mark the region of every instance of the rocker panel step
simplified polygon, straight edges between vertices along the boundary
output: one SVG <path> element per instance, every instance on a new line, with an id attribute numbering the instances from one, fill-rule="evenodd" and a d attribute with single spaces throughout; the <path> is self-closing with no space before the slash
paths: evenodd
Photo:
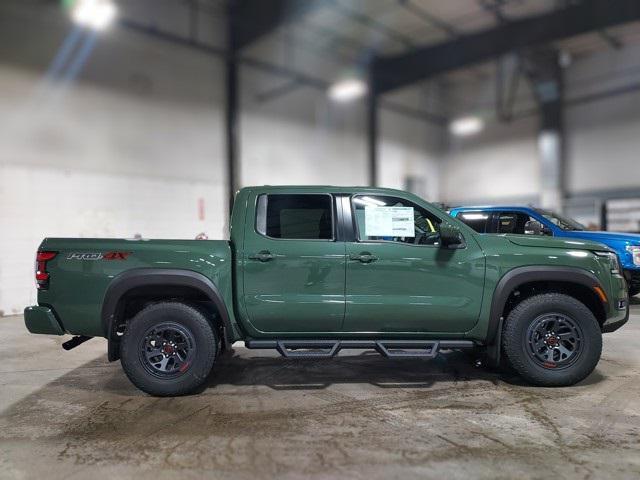
<path id="1" fill-rule="evenodd" d="M 333 358 L 341 349 L 372 349 L 388 358 L 434 358 L 440 350 L 471 348 L 475 346 L 473 341 L 465 340 L 384 340 L 248 340 L 244 342 L 247 349 L 276 349 L 284 358 Z"/>

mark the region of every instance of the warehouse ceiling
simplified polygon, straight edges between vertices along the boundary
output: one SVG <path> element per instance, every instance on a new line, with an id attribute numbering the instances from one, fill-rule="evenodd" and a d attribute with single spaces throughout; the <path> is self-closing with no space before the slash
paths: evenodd
<path id="1" fill-rule="evenodd" d="M 460 0 L 444 2 L 440 0 L 325 0 L 314 2 L 313 8 L 306 8 L 304 13 L 282 22 L 278 26 L 243 49 L 243 54 L 249 57 L 268 58 L 272 62 L 329 83 L 342 76 L 363 73 L 374 56 L 397 56 L 418 49 L 450 42 L 464 36 L 502 26 L 526 18 L 556 11 L 581 2 L 568 0 Z M 550 46 L 560 50 L 573 61 L 609 49 L 617 50 L 640 41 L 640 22 L 633 22 L 550 43 Z M 416 95 L 405 92 L 428 88 L 426 84 L 434 82 L 451 87 L 474 85 L 480 81 L 494 79 L 496 75 L 496 61 L 492 60 L 474 63 L 412 83 L 406 88 L 397 90 L 390 95 L 409 105 L 414 104 Z M 221 16 L 226 13 L 226 0 L 212 0 L 205 2 Z M 288 93 L 287 83 L 274 78 L 273 90 L 284 94 Z M 524 103 L 530 102 L 526 90 L 520 91 Z M 252 19 L 240 18 L 240 22 L 252 22 Z M 296 88 L 295 82 L 289 82 L 292 91 Z"/>
<path id="2" fill-rule="evenodd" d="M 304 12 L 287 19 L 287 15 L 246 46 L 241 52 L 244 66 L 261 65 L 240 78 L 246 83 L 252 83 L 248 97 L 262 103 L 277 100 L 302 87 L 322 89 L 344 76 L 365 75 L 373 57 L 400 56 L 409 52 L 454 41 L 474 33 L 497 28 L 530 17 L 549 13 L 582 3 L 569 0 L 329 0 L 303 0 Z M 228 0 L 138 0 L 134 2 L 119 1 L 121 26 L 133 26 L 142 33 L 160 34 L 164 32 L 185 40 L 185 45 L 210 45 L 222 56 L 225 50 Z M 384 96 L 431 118 L 430 113 L 448 116 L 457 109 L 456 104 L 462 109 L 476 105 L 493 106 L 498 56 L 407 83 L 406 87 L 394 90 Z M 549 46 L 565 53 L 572 61 L 608 50 L 617 50 L 640 42 L 640 22 L 631 22 L 553 42 Z M 519 89 L 517 103 L 528 111 L 533 103 L 525 86 Z M 443 101 L 438 90 L 440 86 L 446 86 L 453 96 L 463 97 L 460 102 L 448 99 L 449 109 L 440 105 Z M 278 4 L 278 0 L 260 0 L 262 7 Z M 260 22 L 261 18 L 238 18 L 241 23 Z M 38 0 L 43 4 L 60 5 L 60 0 Z M 297 0 L 280 0 L 281 5 L 295 4 Z M 463 91 L 478 87 L 481 92 L 470 94 Z M 175 29 L 176 22 L 184 25 L 183 29 Z"/>
<path id="3" fill-rule="evenodd" d="M 250 48 L 262 50 L 266 44 L 277 43 L 308 54 L 329 58 L 336 62 L 348 65 L 365 61 L 374 52 L 379 55 L 394 55 L 411 51 L 418 47 L 430 46 L 520 19 L 553 11 L 578 2 L 560 0 L 460 0 L 444 2 L 440 0 L 326 0 L 317 2 L 318 6 L 289 22 L 285 22 Z M 583 55 L 610 48 L 619 48 L 623 45 L 640 42 L 640 22 L 635 22 L 562 41 L 556 44 L 576 55 Z M 226 0 L 210 0 L 211 4 L 220 15 L 225 11 Z"/>

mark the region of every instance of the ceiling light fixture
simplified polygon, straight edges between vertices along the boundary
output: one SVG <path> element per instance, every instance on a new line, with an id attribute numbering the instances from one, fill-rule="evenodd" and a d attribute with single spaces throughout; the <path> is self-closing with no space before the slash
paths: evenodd
<path id="1" fill-rule="evenodd" d="M 73 6 L 71 12 L 72 18 L 74 22 L 81 26 L 95 30 L 105 30 L 113 21 L 117 14 L 117 8 L 112 0 L 77 0 Z"/>
<path id="2" fill-rule="evenodd" d="M 473 135 L 478 133 L 484 129 L 484 120 L 479 117 L 475 116 L 468 116 L 459 118 L 451 122 L 449 126 L 449 130 L 453 135 L 458 136 L 468 136 Z"/>
<path id="3" fill-rule="evenodd" d="M 353 101 L 359 99 L 367 93 L 367 84 L 361 80 L 352 78 L 352 79 L 341 80 L 331 85 L 328 90 L 328 95 L 332 100 L 343 103 Z"/>

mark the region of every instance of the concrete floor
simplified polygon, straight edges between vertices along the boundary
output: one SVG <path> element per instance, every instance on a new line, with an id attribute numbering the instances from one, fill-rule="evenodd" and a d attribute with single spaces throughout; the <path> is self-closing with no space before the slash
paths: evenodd
<path id="1" fill-rule="evenodd" d="M 606 335 L 603 357 L 596 371 L 577 387 L 557 389 L 524 387 L 517 378 L 474 368 L 468 356 L 458 353 L 445 354 L 434 360 L 384 360 L 376 355 L 349 353 L 331 361 L 289 361 L 270 353 L 235 348 L 235 354 L 218 365 L 210 386 L 202 395 L 171 399 L 150 398 L 133 388 L 117 363 L 107 363 L 104 340 L 93 340 L 68 353 L 60 349 L 61 338 L 28 335 L 19 316 L 0 318 L 0 478 L 110 478 L 276 478 L 495 478 L 636 478 L 640 477 L 640 302 L 635 303 L 629 324 L 616 333 Z"/>

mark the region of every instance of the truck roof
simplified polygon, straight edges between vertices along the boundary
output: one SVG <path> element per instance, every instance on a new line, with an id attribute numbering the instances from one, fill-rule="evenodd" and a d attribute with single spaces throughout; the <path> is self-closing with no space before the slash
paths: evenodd
<path id="1" fill-rule="evenodd" d="M 408 192 L 402 190 L 389 188 L 365 186 L 343 186 L 321 185 L 264 185 L 262 186 L 250 186 L 242 188 L 240 191 L 280 192 L 287 192 L 298 191 L 320 193 L 377 193 L 400 194 L 406 195 Z"/>

